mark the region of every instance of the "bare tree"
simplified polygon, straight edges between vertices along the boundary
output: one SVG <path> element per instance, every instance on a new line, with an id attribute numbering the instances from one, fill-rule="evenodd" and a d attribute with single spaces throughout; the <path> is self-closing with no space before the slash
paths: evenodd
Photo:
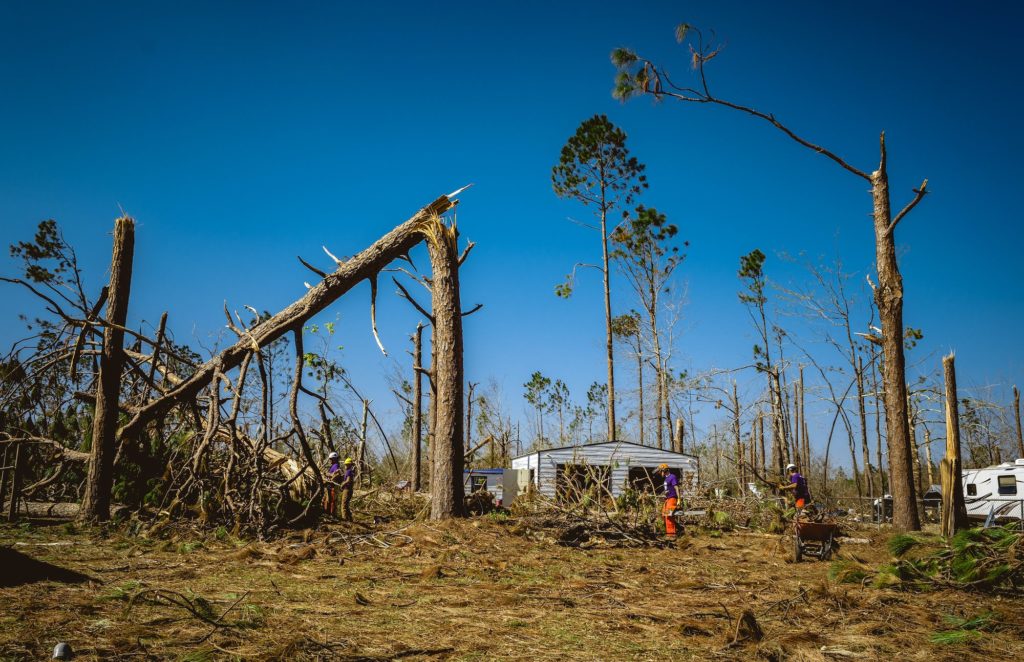
<path id="1" fill-rule="evenodd" d="M 870 173 L 855 167 L 833 152 L 800 136 L 779 121 L 773 114 L 717 97 L 710 91 L 705 68 L 721 51 L 721 47 L 706 44 L 701 32 L 683 23 L 676 30 L 677 40 L 682 44 L 691 34 L 696 36 L 689 46 L 691 62 L 698 81 L 690 86 L 676 84 L 663 68 L 627 49 L 616 49 L 612 54 L 612 61 L 619 69 L 614 95 L 623 100 L 645 93 L 657 99 L 670 98 L 685 102 L 714 105 L 732 109 L 767 122 L 799 144 L 828 158 L 848 172 L 870 184 L 872 197 L 878 283 L 873 292 L 882 323 L 882 343 L 885 356 L 883 377 L 890 466 L 890 482 L 894 500 L 894 525 L 901 530 L 919 530 L 921 525 L 915 506 L 916 499 L 906 407 L 906 387 L 903 339 L 903 284 L 898 265 L 895 238 L 896 225 L 923 199 L 927 191 L 927 179 L 914 192 L 914 196 L 897 214 L 891 212 L 885 134 L 881 132 L 879 143 L 880 158 L 878 167 Z"/>

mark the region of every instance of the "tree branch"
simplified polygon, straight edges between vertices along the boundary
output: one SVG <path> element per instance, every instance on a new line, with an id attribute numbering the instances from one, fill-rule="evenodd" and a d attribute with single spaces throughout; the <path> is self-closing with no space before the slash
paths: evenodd
<path id="1" fill-rule="evenodd" d="M 914 189 L 915 197 L 899 212 L 886 229 L 885 234 L 891 233 L 899 222 L 922 200 L 927 193 L 926 187 L 929 180 L 925 179 L 919 189 Z"/>

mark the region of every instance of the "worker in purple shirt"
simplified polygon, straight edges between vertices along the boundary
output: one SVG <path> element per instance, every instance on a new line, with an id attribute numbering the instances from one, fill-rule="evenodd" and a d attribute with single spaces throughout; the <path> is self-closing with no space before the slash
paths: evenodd
<path id="1" fill-rule="evenodd" d="M 331 516 L 335 515 L 336 509 L 336 492 L 337 484 L 336 480 L 339 476 L 340 469 L 338 452 L 331 452 L 328 457 L 328 460 L 331 464 L 327 471 L 327 479 L 323 501 L 323 509 L 326 514 Z"/>
<path id="2" fill-rule="evenodd" d="M 660 464 L 657 469 L 657 473 L 661 475 L 664 481 L 664 497 L 665 501 L 663 506 L 662 515 L 664 519 L 666 535 L 670 540 L 675 539 L 678 533 L 674 515 L 678 502 L 679 491 L 678 490 L 678 478 L 672 473 L 671 473 L 667 464 Z"/>
<path id="3" fill-rule="evenodd" d="M 342 519 L 349 522 L 353 521 L 351 509 L 351 502 L 353 494 L 356 474 L 354 462 L 351 457 L 347 457 L 344 462 L 344 470 L 341 477 L 340 486 L 342 496 L 341 501 Z"/>
<path id="4" fill-rule="evenodd" d="M 781 491 L 792 490 L 796 501 L 795 505 L 797 509 L 801 509 L 811 503 L 811 497 L 807 483 L 806 478 L 799 473 L 796 465 L 791 463 L 786 468 L 789 475 L 789 483 L 780 487 Z"/>

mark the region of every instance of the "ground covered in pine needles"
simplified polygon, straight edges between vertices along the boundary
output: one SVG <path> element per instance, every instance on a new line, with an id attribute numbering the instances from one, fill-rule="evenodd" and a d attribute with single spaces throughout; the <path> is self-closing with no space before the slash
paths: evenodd
<path id="1" fill-rule="evenodd" d="M 945 588 L 909 591 L 829 579 L 829 562 L 791 563 L 792 537 L 746 532 L 694 531 L 672 547 L 567 546 L 511 517 L 487 516 L 464 521 L 337 524 L 265 542 L 238 540 L 222 530 L 203 535 L 171 528 L 133 536 L 123 528 L 104 531 L 59 524 L 0 528 L 0 659 L 46 660 L 58 640 L 70 643 L 79 659 L 278 660 L 647 660 L 651 659 L 908 660 L 1021 659 L 1024 655 L 1024 598 L 1010 593 L 968 592 Z M 891 562 L 886 532 L 867 528 L 847 533 L 871 542 L 845 545 L 837 557 L 868 566 Z"/>

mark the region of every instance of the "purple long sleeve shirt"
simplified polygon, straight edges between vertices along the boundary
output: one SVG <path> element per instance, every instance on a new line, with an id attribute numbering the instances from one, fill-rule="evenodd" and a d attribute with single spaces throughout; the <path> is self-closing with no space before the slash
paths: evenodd
<path id="1" fill-rule="evenodd" d="M 665 499 L 678 498 L 678 479 L 673 473 L 668 473 L 665 478 L 664 482 L 665 492 Z"/>

